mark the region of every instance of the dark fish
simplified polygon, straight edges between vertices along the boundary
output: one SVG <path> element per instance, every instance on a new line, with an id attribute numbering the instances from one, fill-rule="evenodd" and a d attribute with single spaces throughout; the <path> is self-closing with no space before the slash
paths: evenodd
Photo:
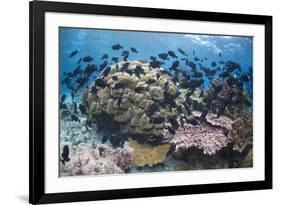
<path id="1" fill-rule="evenodd" d="M 109 66 L 103 70 L 102 75 L 106 77 L 106 75 L 107 77 L 111 69 L 111 67 Z"/>
<path id="2" fill-rule="evenodd" d="M 63 150 L 61 155 L 63 164 L 66 162 L 70 161 L 69 154 L 69 149 L 68 145 L 64 145 Z"/>
<path id="3" fill-rule="evenodd" d="M 97 70 L 94 64 L 88 64 L 85 69 L 84 72 L 85 74 L 90 75 L 96 71 Z"/>
<path id="4" fill-rule="evenodd" d="M 182 72 L 183 77 L 187 80 L 190 80 L 191 76 L 185 71 Z"/>
<path id="5" fill-rule="evenodd" d="M 190 61 L 188 62 L 188 66 L 192 68 L 192 70 L 196 70 L 196 64 L 194 62 Z"/>
<path id="6" fill-rule="evenodd" d="M 219 64 L 225 64 L 225 62 L 223 61 L 219 61 Z"/>
<path id="7" fill-rule="evenodd" d="M 112 76 L 112 78 L 114 81 L 118 81 L 118 77 L 116 76 Z"/>
<path id="8" fill-rule="evenodd" d="M 77 63 L 78 64 L 80 64 L 82 60 L 82 58 L 80 58 Z"/>
<path id="9" fill-rule="evenodd" d="M 119 89 L 124 88 L 128 86 L 127 83 L 121 81 L 121 82 L 116 83 L 114 87 L 115 89 Z"/>
<path id="10" fill-rule="evenodd" d="M 183 49 L 179 48 L 178 47 L 178 51 L 183 55 L 188 56 Z"/>
<path id="11" fill-rule="evenodd" d="M 77 84 L 78 82 L 78 87 L 80 88 L 84 86 L 88 79 L 86 76 L 81 76 L 83 77 L 78 77 L 76 80 Z"/>
<path id="12" fill-rule="evenodd" d="M 77 110 L 77 104 L 78 103 L 74 102 L 74 113 L 77 114 L 78 113 Z"/>
<path id="13" fill-rule="evenodd" d="M 192 76 L 195 78 L 199 78 L 203 77 L 203 73 L 201 72 L 193 72 Z"/>
<path id="14" fill-rule="evenodd" d="M 154 79 L 150 79 L 145 82 L 149 85 L 155 83 L 157 81 Z"/>
<path id="15" fill-rule="evenodd" d="M 204 80 L 202 79 L 193 79 L 189 82 L 191 83 L 191 87 L 200 87 L 204 82 Z"/>
<path id="16" fill-rule="evenodd" d="M 175 61 L 174 61 L 170 69 L 171 70 L 176 70 L 179 65 L 179 61 L 177 60 Z"/>
<path id="17" fill-rule="evenodd" d="M 119 58 L 117 57 L 112 57 L 112 59 L 110 59 L 116 63 L 118 62 Z"/>
<path id="18" fill-rule="evenodd" d="M 178 58 L 178 56 L 172 51 L 168 51 L 168 54 L 173 58 Z"/>
<path id="19" fill-rule="evenodd" d="M 150 62 L 150 65 L 149 66 L 153 68 L 160 68 L 162 64 L 163 66 L 164 63 L 163 62 L 155 60 L 155 61 Z"/>
<path id="20" fill-rule="evenodd" d="M 155 103 L 150 104 L 147 108 L 146 110 L 146 114 L 149 116 L 154 114 L 155 112 L 159 110 L 159 104 L 158 104 L 154 102 Z"/>
<path id="21" fill-rule="evenodd" d="M 98 90 L 96 86 L 92 86 L 91 88 L 91 92 L 94 96 L 96 94 Z"/>
<path id="22" fill-rule="evenodd" d="M 158 58 L 154 56 L 150 56 L 150 58 L 153 62 L 154 61 Z"/>
<path id="23" fill-rule="evenodd" d="M 216 62 L 213 61 L 211 64 L 212 67 L 215 67 L 217 65 Z"/>
<path id="24" fill-rule="evenodd" d="M 241 71 L 241 67 L 240 64 L 237 63 L 232 61 L 227 61 L 225 64 L 226 67 L 228 72 L 232 72 L 237 69 L 240 71 Z"/>
<path id="25" fill-rule="evenodd" d="M 61 102 L 64 102 L 66 98 L 66 95 L 64 93 L 61 97 Z"/>
<path id="26" fill-rule="evenodd" d="M 143 66 L 137 65 L 134 71 L 135 75 L 139 78 L 140 78 L 140 75 L 143 74 L 144 74 L 144 69 L 141 67 Z"/>
<path id="27" fill-rule="evenodd" d="M 129 54 L 129 51 L 127 50 L 123 50 L 121 56 L 125 56 Z"/>
<path id="28" fill-rule="evenodd" d="M 129 56 L 129 51 L 126 50 L 122 51 L 121 57 L 122 56 L 123 56 L 123 60 L 126 61 L 127 61 L 127 59 Z"/>
<path id="29" fill-rule="evenodd" d="M 76 122 L 80 122 L 80 120 L 76 115 L 72 114 L 71 116 L 71 120 L 75 121 Z"/>
<path id="30" fill-rule="evenodd" d="M 171 124 L 173 129 L 176 130 L 179 128 L 179 125 L 177 120 L 176 117 L 171 117 L 170 116 L 169 121 Z"/>
<path id="31" fill-rule="evenodd" d="M 135 92 L 140 93 L 146 88 L 142 87 L 136 87 L 134 90 Z"/>
<path id="32" fill-rule="evenodd" d="M 101 59 L 101 60 L 108 59 L 108 54 L 104 54 Z"/>
<path id="33" fill-rule="evenodd" d="M 165 117 L 159 116 L 161 117 L 158 117 L 150 118 L 150 122 L 156 124 L 160 124 L 165 122 Z"/>
<path id="34" fill-rule="evenodd" d="M 170 127 L 168 127 L 168 130 L 170 134 L 174 135 L 176 133 L 174 129 Z"/>
<path id="35" fill-rule="evenodd" d="M 108 135 L 104 135 L 102 138 L 101 142 L 104 143 L 108 140 L 109 136 Z"/>
<path id="36" fill-rule="evenodd" d="M 131 75 L 135 72 L 131 69 L 129 70 L 128 70 L 128 68 L 125 72 Z"/>
<path id="37" fill-rule="evenodd" d="M 106 59 L 102 64 L 100 64 L 99 72 L 100 71 L 101 71 L 106 67 L 108 63 Z"/>
<path id="38" fill-rule="evenodd" d="M 122 137 L 123 136 L 117 135 L 111 135 L 109 139 L 110 142 L 114 148 L 118 147 L 122 147 L 123 143 L 124 145 L 124 141 Z"/>
<path id="39" fill-rule="evenodd" d="M 179 87 L 185 89 L 189 88 L 193 88 L 200 87 L 204 82 L 204 80 L 202 79 L 193 79 L 188 82 L 187 80 L 183 80 L 179 83 Z"/>
<path id="40" fill-rule="evenodd" d="M 180 117 L 180 121 L 181 127 L 184 127 L 185 122 L 183 117 L 181 115 Z"/>
<path id="41" fill-rule="evenodd" d="M 66 104 L 61 102 L 60 103 L 60 109 L 64 109 L 67 110 L 68 109 Z"/>
<path id="42" fill-rule="evenodd" d="M 81 104 L 79 104 L 79 109 L 82 115 L 86 115 L 86 106 L 85 106 Z"/>
<path id="43" fill-rule="evenodd" d="M 222 57 L 222 53 L 220 52 L 218 53 L 219 57 Z"/>
<path id="44" fill-rule="evenodd" d="M 168 55 L 167 53 L 161 53 L 158 55 L 161 59 L 165 60 L 169 60 Z"/>
<path id="45" fill-rule="evenodd" d="M 158 74 L 157 72 L 156 75 L 157 80 L 159 80 L 160 76 L 159 72 Z"/>
<path id="46" fill-rule="evenodd" d="M 130 49 L 133 53 L 137 53 L 139 52 L 135 49 L 137 48 L 132 47 Z"/>
<path id="47" fill-rule="evenodd" d="M 193 125 L 197 125 L 198 123 L 198 122 L 195 117 L 191 116 L 190 117 L 186 117 L 185 119 L 186 123 L 188 123 Z"/>
<path id="48" fill-rule="evenodd" d="M 70 53 L 69 58 L 73 57 L 74 56 L 78 53 L 78 50 L 73 50 L 75 51 L 71 52 L 71 55 Z"/>
<path id="49" fill-rule="evenodd" d="M 128 66 L 131 64 L 128 62 L 123 64 L 121 69 L 119 70 L 122 72 L 126 71 L 128 68 Z"/>
<path id="50" fill-rule="evenodd" d="M 99 78 L 95 80 L 95 85 L 99 87 L 105 88 L 107 86 L 107 82 L 104 80 L 100 78 Z"/>
<path id="51" fill-rule="evenodd" d="M 93 61 L 93 56 L 92 58 L 89 54 L 89 56 L 87 56 L 83 58 L 83 62 L 89 63 L 89 62 Z"/>
<path id="52" fill-rule="evenodd" d="M 112 46 L 113 51 L 114 50 L 119 50 L 124 48 L 118 43 L 113 45 Z"/>
<path id="53" fill-rule="evenodd" d="M 196 62 L 200 60 L 197 56 L 194 58 L 194 62 L 195 60 Z"/>

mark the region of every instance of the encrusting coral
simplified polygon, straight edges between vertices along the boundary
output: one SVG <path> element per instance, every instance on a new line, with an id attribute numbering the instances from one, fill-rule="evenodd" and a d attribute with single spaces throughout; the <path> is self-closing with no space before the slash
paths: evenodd
<path id="1" fill-rule="evenodd" d="M 95 148 L 85 143 L 81 143 L 77 146 L 63 145 L 61 146 L 68 146 L 69 152 L 69 161 L 65 161 L 60 163 L 60 172 L 61 176 L 67 176 L 88 175 L 111 174 L 121 174 L 127 171 L 131 168 L 133 161 L 132 154 L 130 150 L 121 148 L 113 149 L 105 145 L 99 145 Z"/>
<path id="2" fill-rule="evenodd" d="M 155 136 L 159 136 L 169 117 L 179 115 L 179 109 L 182 113 L 186 113 L 186 108 L 181 104 L 185 101 L 177 90 L 176 86 L 173 82 L 171 76 L 166 73 L 161 69 L 154 69 L 150 67 L 148 63 L 144 63 L 139 61 L 131 61 L 129 62 L 120 62 L 105 69 L 85 93 L 83 102 L 88 107 L 88 119 L 98 124 L 100 118 L 104 115 L 110 116 L 113 122 L 115 122 L 119 127 L 121 132 L 126 134 L 147 136 L 149 142 Z"/>
<path id="3" fill-rule="evenodd" d="M 128 145 L 132 150 L 133 148 L 133 154 L 134 164 L 141 167 L 146 165 L 151 166 L 158 164 L 165 160 L 167 152 L 169 151 L 170 147 L 170 145 L 168 144 L 164 144 L 156 146 L 152 146 L 145 144 L 140 144 L 136 141 L 131 139 L 129 139 Z"/>

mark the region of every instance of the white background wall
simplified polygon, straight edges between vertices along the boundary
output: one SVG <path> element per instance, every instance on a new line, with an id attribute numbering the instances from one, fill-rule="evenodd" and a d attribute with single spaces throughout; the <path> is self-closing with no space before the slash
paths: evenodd
<path id="1" fill-rule="evenodd" d="M 0 128 L 0 204 L 27 204 L 28 196 L 28 85 L 28 47 L 29 43 L 28 34 L 28 0 L 3 0 L 0 4 L 0 22 L 1 26 L 0 37 Z M 210 194 L 168 197 L 164 197 L 93 202 L 79 203 L 82 204 L 118 204 L 120 205 L 139 204 L 218 204 L 236 205 L 239 204 L 278 204 L 281 198 L 279 193 L 281 188 L 280 175 L 280 142 L 279 115 L 281 115 L 280 108 L 280 79 L 281 69 L 280 57 L 281 15 L 279 1 L 277 0 L 252 1 L 242 0 L 195 0 L 191 1 L 183 0 L 94 0 L 71 0 L 74 2 L 83 2 L 101 4 L 164 8 L 224 12 L 245 13 L 273 15 L 274 20 L 273 54 L 273 59 L 274 74 L 273 78 L 274 96 L 274 190 L 228 193 Z"/>

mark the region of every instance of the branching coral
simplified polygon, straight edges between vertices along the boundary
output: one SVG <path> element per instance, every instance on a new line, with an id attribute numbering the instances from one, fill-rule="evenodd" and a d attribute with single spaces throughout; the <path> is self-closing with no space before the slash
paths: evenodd
<path id="1" fill-rule="evenodd" d="M 123 149 L 119 148 L 115 150 L 105 145 L 98 145 L 97 148 L 94 148 L 88 144 L 84 143 L 80 143 L 77 147 L 75 146 L 67 145 L 69 148 L 69 161 L 65 161 L 60 163 L 60 176 L 67 176 L 88 175 L 111 174 L 121 174 L 130 169 L 132 165 L 132 156 L 131 152 L 127 149 Z"/>
<path id="2" fill-rule="evenodd" d="M 88 111 L 88 118 L 99 124 L 100 117 L 105 113 L 118 125 L 122 133 L 133 135 L 142 135 L 152 139 L 155 136 L 159 136 L 168 118 L 179 114 L 179 109 L 182 113 L 186 113 L 185 107 L 181 104 L 184 100 L 177 92 L 176 87 L 172 81 L 171 76 L 159 69 L 152 69 L 148 64 L 137 61 L 132 61 L 130 62 L 121 62 L 106 69 L 94 82 L 87 91 L 84 96 L 83 102 L 87 105 Z"/>
<path id="3" fill-rule="evenodd" d="M 166 129 L 162 132 L 164 139 L 175 147 L 175 153 L 182 150 L 186 150 L 192 147 L 197 147 L 198 149 L 202 149 L 203 153 L 209 155 L 213 155 L 222 148 L 226 146 L 229 142 L 228 138 L 226 137 L 223 129 L 218 127 L 214 127 L 207 124 L 203 123 L 196 125 L 192 125 L 187 123 L 182 127 L 181 127 L 176 131 L 175 135 L 170 134 Z"/>
<path id="4" fill-rule="evenodd" d="M 129 147 L 133 149 L 133 157 L 135 165 L 140 166 L 146 166 L 144 165 L 152 166 L 162 162 L 166 157 L 166 155 L 170 148 L 170 145 L 168 144 L 164 144 L 157 146 L 152 147 L 152 146 L 144 144 L 139 144 L 137 141 L 130 139 L 128 143 Z"/>

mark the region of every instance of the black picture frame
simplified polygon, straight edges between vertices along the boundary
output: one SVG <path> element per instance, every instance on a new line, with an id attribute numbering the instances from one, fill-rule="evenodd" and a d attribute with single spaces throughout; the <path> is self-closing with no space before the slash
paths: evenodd
<path id="1" fill-rule="evenodd" d="M 29 203 L 36 204 L 82 201 L 101 200 L 144 197 L 206 193 L 268 189 L 272 189 L 272 16 L 238 14 L 207 12 L 176 10 L 148 8 L 142 8 L 118 6 L 111 6 L 87 4 L 69 3 L 38 1 L 32 1 L 29 6 L 30 16 L 30 60 L 30 83 L 29 87 L 30 95 L 29 119 L 30 125 L 29 131 L 30 135 L 29 152 L 30 150 L 29 181 Z M 44 43 L 45 36 L 44 32 L 45 20 L 44 16 L 46 12 L 55 12 L 85 14 L 96 14 L 101 15 L 143 17 L 170 19 L 195 20 L 202 21 L 253 24 L 265 25 L 265 77 L 265 137 L 265 180 L 261 181 L 255 181 L 228 183 L 208 184 L 143 188 L 99 191 L 76 192 L 66 193 L 45 193 L 45 165 L 44 160 L 45 148 L 44 143 L 45 91 L 45 82 L 44 78 L 45 74 Z"/>

